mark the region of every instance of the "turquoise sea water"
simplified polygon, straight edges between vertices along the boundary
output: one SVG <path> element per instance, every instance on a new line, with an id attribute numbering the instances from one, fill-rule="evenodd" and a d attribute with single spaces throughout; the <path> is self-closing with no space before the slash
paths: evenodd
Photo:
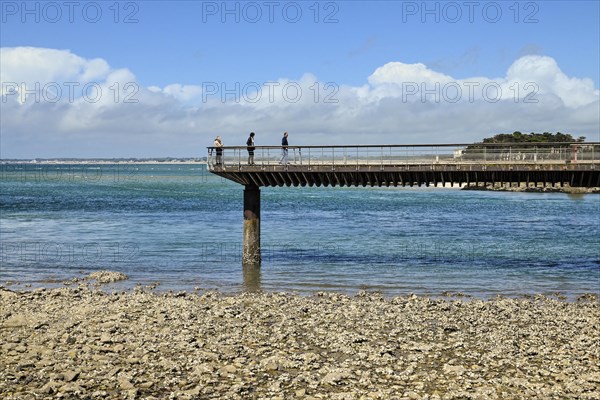
<path id="1" fill-rule="evenodd" d="M 334 290 L 352 294 L 362 289 L 377 290 L 389 295 L 415 293 L 437 296 L 449 290 L 486 298 L 499 294 L 511 296 L 560 293 L 572 298 L 584 293 L 598 293 L 600 286 L 600 196 L 582 195 L 461 191 L 456 189 L 426 188 L 265 188 L 261 189 L 262 267 L 259 273 L 241 269 L 242 209 L 243 187 L 207 173 L 204 165 L 115 165 L 43 165 L 1 165 L 0 220 L 1 263 L 0 282 L 15 281 L 34 287 L 60 285 L 62 281 L 101 269 L 121 270 L 131 277 L 119 287 L 160 282 L 159 290 L 217 289 L 226 292 L 255 290 L 309 293 L 322 290 Z"/>

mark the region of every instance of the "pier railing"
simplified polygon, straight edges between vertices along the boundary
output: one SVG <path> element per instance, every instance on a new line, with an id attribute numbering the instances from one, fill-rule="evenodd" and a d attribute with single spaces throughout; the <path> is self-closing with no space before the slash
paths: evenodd
<path id="1" fill-rule="evenodd" d="M 315 166 L 375 166 L 447 164 L 573 164 L 600 165 L 600 142 L 571 142 L 569 143 L 501 143 L 447 144 L 394 145 L 312 146 L 287 146 L 287 161 L 289 165 L 310 167 Z M 256 146 L 254 152 L 254 165 L 248 165 L 249 152 L 247 146 L 227 146 L 222 148 L 208 147 L 207 161 L 209 169 L 250 168 L 282 165 L 283 153 L 281 146 Z"/>

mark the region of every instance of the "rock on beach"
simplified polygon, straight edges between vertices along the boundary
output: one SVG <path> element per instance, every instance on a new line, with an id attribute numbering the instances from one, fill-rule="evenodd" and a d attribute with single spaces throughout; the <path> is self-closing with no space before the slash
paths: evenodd
<path id="1" fill-rule="evenodd" d="M 81 287 L 19 292 L 0 289 L 0 399 L 76 398 L 107 399 L 121 398 L 240 399 L 492 399 L 518 398 L 539 399 L 599 399 L 600 309 L 597 297 L 570 302 L 538 296 L 525 299 L 436 299 L 414 296 L 389 298 L 367 293 L 352 297 L 334 293 L 319 293 L 310 297 L 277 293 L 226 295 L 214 293 L 180 295 L 142 291 L 113 293 Z"/>
<path id="2" fill-rule="evenodd" d="M 129 277 L 125 274 L 120 272 L 114 271 L 103 270 L 101 271 L 97 271 L 90 274 L 86 277 L 89 280 L 95 280 L 99 284 L 111 283 L 123 280 L 127 280 Z"/>

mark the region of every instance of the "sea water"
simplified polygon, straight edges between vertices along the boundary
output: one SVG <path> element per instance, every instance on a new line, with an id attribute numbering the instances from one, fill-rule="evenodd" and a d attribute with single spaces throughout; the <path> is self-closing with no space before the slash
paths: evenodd
<path id="1" fill-rule="evenodd" d="M 389 296 L 413 293 L 437 296 L 449 291 L 485 298 L 498 295 L 559 294 L 572 298 L 585 293 L 598 293 L 600 286 L 600 196 L 594 195 L 469 191 L 447 188 L 381 188 L 281 187 L 261 189 L 262 264 L 260 270 L 242 269 L 243 187 L 209 173 L 203 164 L 158 164 L 5 164 L 0 166 L 0 283 L 17 282 L 16 288 L 62 286 L 64 281 L 104 269 L 122 271 L 130 277 L 120 288 L 159 283 L 158 290 L 218 290 L 230 293 L 255 290 L 312 293 L 326 289 L 352 294 L 360 290 L 379 291 Z"/>

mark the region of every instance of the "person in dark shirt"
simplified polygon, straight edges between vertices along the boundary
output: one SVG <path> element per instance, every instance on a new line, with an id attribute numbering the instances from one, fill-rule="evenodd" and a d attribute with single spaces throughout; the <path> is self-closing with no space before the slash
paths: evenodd
<path id="1" fill-rule="evenodd" d="M 284 132 L 282 140 L 282 156 L 280 161 L 279 164 L 285 165 L 289 164 L 288 159 L 288 132 Z"/>
<path id="2" fill-rule="evenodd" d="M 255 133 L 251 132 L 248 139 L 247 140 L 248 161 L 248 165 L 255 165 L 254 160 L 254 152 L 255 148 L 254 143 L 254 139 Z"/>

